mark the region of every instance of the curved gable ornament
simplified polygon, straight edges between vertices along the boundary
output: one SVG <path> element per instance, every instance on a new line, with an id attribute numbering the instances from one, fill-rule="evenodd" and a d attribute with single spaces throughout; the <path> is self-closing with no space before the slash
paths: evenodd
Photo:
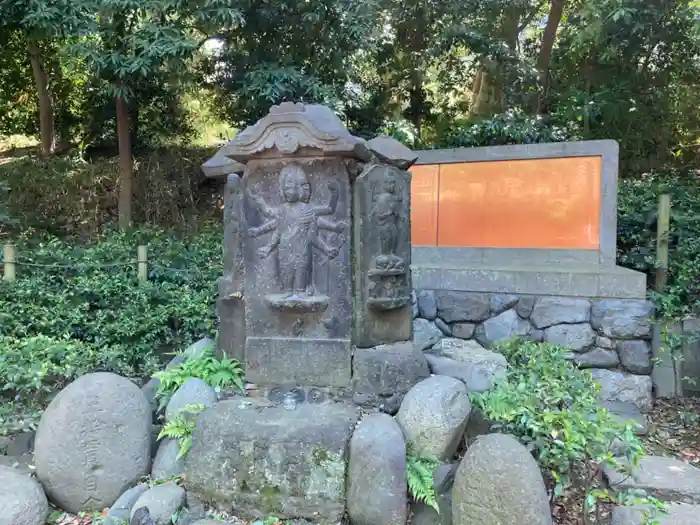
<path id="1" fill-rule="evenodd" d="M 338 156 L 368 159 L 370 154 L 365 141 L 350 134 L 339 119 L 329 108 L 319 105 L 305 105 L 301 103 L 284 102 L 278 106 L 273 106 L 267 116 L 243 131 L 237 137 L 222 148 L 219 153 L 236 161 L 245 162 L 254 158 L 264 157 L 268 158 L 292 156 L 303 151 L 316 156 Z"/>

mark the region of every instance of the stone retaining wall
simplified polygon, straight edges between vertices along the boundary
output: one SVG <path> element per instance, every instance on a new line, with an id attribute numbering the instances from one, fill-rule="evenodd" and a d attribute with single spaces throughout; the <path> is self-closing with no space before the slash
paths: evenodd
<path id="1" fill-rule="evenodd" d="M 648 301 L 637 299 L 590 299 L 549 296 L 480 293 L 460 291 L 420 289 L 414 292 L 414 339 L 422 350 L 427 350 L 444 338 L 473 339 L 486 348 L 492 348 L 497 342 L 519 336 L 539 341 L 547 341 L 571 348 L 574 361 L 583 368 L 614 369 L 634 375 L 650 375 L 652 368 L 650 345 L 652 305 Z"/>

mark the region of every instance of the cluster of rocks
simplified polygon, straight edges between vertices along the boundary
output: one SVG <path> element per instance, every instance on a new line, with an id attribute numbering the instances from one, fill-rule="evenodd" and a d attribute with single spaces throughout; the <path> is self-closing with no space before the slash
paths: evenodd
<path id="1" fill-rule="evenodd" d="M 583 368 L 590 368 L 601 385 L 602 397 L 606 401 L 632 403 L 641 410 L 649 409 L 652 401 L 651 356 L 649 341 L 651 337 L 651 305 L 646 301 L 627 299 L 602 299 L 592 300 L 577 298 L 524 296 L 440 290 L 419 290 L 414 297 L 414 342 L 420 349 L 426 351 L 431 370 L 435 374 L 451 375 L 465 381 L 475 391 L 488 389 L 492 379 L 502 374 L 505 366 L 502 356 L 490 351 L 498 342 L 518 337 L 554 343 L 569 348 L 571 359 Z"/>

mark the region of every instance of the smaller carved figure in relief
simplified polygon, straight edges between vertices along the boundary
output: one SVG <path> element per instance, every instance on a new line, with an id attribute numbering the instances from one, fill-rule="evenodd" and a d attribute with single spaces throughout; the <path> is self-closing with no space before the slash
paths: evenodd
<path id="1" fill-rule="evenodd" d="M 401 198 L 396 193 L 396 183 L 393 177 L 387 171 L 381 184 L 380 192 L 376 196 L 371 214 L 379 236 L 380 253 L 375 259 L 375 265 L 378 269 L 389 270 L 393 269 L 398 270 L 404 270 L 404 260 L 396 254 L 399 232 L 398 221 L 400 217 Z"/>
<path id="2" fill-rule="evenodd" d="M 313 258 L 312 248 L 317 248 L 331 260 L 339 254 L 339 247 L 329 246 L 319 237 L 318 228 L 341 232 L 345 225 L 341 222 L 335 223 L 322 217 L 335 214 L 338 198 L 338 186 L 334 183 L 329 183 L 330 200 L 327 206 L 310 205 L 311 188 L 307 177 L 302 168 L 295 165 L 287 165 L 280 171 L 279 186 L 282 204 L 275 208 L 268 206 L 260 196 L 248 194 L 268 220 L 264 224 L 249 229 L 250 236 L 256 237 L 269 232 L 274 232 L 270 243 L 260 248 L 258 252 L 262 258 L 269 256 L 273 251 L 277 252 L 279 275 L 283 293 L 289 297 L 300 295 L 310 296 L 314 294 L 312 274 Z"/>

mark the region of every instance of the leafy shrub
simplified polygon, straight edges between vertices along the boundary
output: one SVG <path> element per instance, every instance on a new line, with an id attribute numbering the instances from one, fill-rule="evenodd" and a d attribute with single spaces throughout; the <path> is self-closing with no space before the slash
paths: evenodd
<path id="1" fill-rule="evenodd" d="M 436 498 L 433 481 L 433 471 L 439 466 L 440 462 L 432 458 L 421 457 L 413 454 L 411 451 L 407 451 L 406 462 L 407 478 L 409 493 L 415 501 L 424 503 L 432 507 L 436 512 L 440 512 Z"/>
<path id="2" fill-rule="evenodd" d="M 216 225 L 193 237 L 180 237 L 155 229 L 144 229 L 129 234 L 110 232 L 101 237 L 98 243 L 86 246 L 74 246 L 53 237 L 34 238 L 29 234 L 18 240 L 18 279 L 13 282 L 0 282 L 0 336 L 6 355 L 0 365 L 0 381 L 7 386 L 5 394 L 27 396 L 60 387 L 66 380 L 82 373 L 100 370 L 109 371 L 131 378 L 150 376 L 160 365 L 167 354 L 215 331 L 215 313 L 216 283 L 221 271 L 221 228 Z M 137 278 L 135 251 L 138 244 L 148 244 L 150 269 L 148 281 L 140 283 Z M 46 370 L 36 373 L 38 366 L 46 366 Z"/>
<path id="3" fill-rule="evenodd" d="M 527 144 L 549 142 L 556 142 L 579 139 L 578 131 L 575 124 L 563 125 L 554 124 L 545 120 L 540 116 L 527 115 L 520 110 L 512 110 L 505 113 L 496 115 L 489 119 L 485 119 L 477 122 L 460 123 L 447 130 L 441 136 L 436 147 L 441 148 L 490 146 L 514 144 Z"/>
<path id="4" fill-rule="evenodd" d="M 176 390 L 192 377 L 201 379 L 212 387 L 222 389 L 231 386 L 235 386 L 244 392 L 243 369 L 238 361 L 226 358 L 220 360 L 215 358 L 211 353 L 211 349 L 207 349 L 202 356 L 194 359 L 189 359 L 176 366 L 154 374 L 154 377 L 161 381 L 156 394 L 160 398 L 159 409 L 164 408 Z"/>
<path id="5" fill-rule="evenodd" d="M 551 344 L 515 340 L 501 345 L 500 350 L 509 362 L 508 375 L 489 392 L 470 394 L 473 404 L 478 408 L 505 433 L 515 436 L 531 451 L 545 473 L 554 483 L 553 496 L 558 496 L 571 485 L 575 473 L 584 470 L 589 500 L 591 504 L 600 499 L 611 499 L 616 497 L 602 487 L 602 467 L 609 466 L 619 469 L 636 466 L 643 455 L 643 449 L 630 424 L 618 425 L 607 412 L 597 404 L 598 385 L 588 371 L 578 369 L 566 356 L 567 349 Z M 613 445 L 624 452 L 624 464 L 613 456 Z"/>
<path id="6" fill-rule="evenodd" d="M 157 439 L 160 440 L 165 437 L 178 440 L 179 444 L 179 451 L 177 459 L 184 457 L 190 451 L 192 444 L 192 435 L 196 425 L 196 416 L 207 408 L 202 404 L 188 404 L 183 407 L 171 420 L 166 423 L 160 432 Z"/>

